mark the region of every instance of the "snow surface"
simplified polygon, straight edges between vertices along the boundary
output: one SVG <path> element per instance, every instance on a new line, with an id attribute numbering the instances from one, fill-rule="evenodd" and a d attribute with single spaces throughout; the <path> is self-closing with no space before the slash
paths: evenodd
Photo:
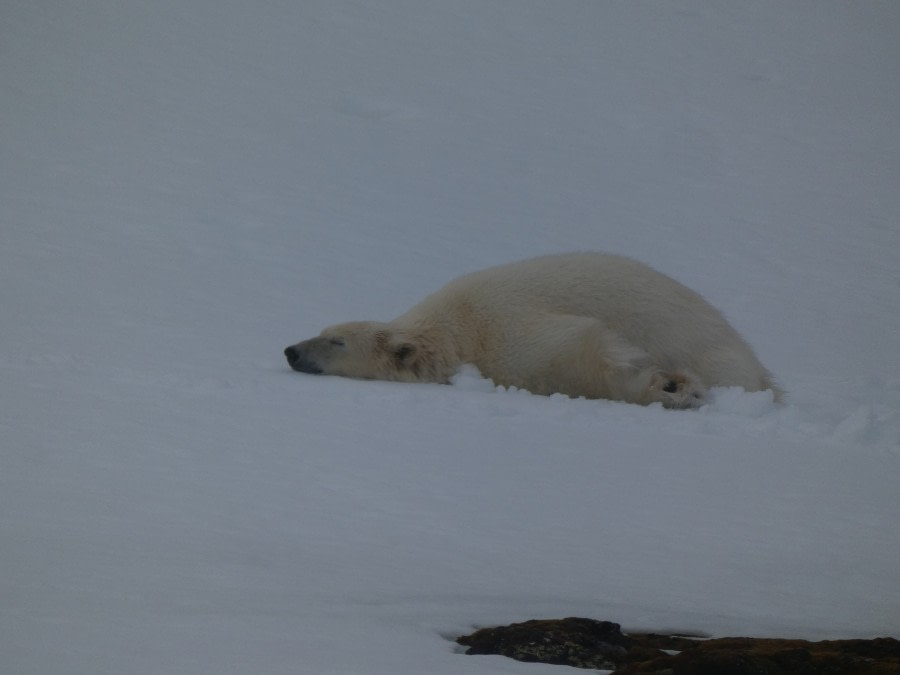
<path id="1" fill-rule="evenodd" d="M 560 668 L 461 655 L 450 639 L 479 625 L 575 615 L 618 621 L 626 628 L 820 639 L 900 635 L 900 45 L 900 2 L 507 2 L 500 0 L 303 1 L 111 0 L 53 3 L 10 0 L 0 24 L 0 669 L 10 674 L 558 673 Z M 305 376 L 288 371 L 280 350 L 338 320 L 392 318 L 459 273 L 537 254 L 591 248 L 635 256 L 697 289 L 727 314 L 790 394 L 781 408 L 766 395 L 723 390 L 696 413 L 501 391 L 467 371 L 454 386 L 406 385 Z"/>

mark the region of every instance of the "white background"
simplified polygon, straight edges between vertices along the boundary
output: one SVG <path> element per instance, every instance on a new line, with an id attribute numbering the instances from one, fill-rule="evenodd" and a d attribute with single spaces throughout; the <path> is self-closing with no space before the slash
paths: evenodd
<path id="1" fill-rule="evenodd" d="M 900 4 L 889 2 L 614 2 L 181 0 L 54 3 L 14 0 L 4 5 L 0 36 L 0 671 L 17 674 L 559 673 L 557 668 L 458 654 L 451 638 L 476 626 L 573 615 L 617 621 L 627 628 L 812 639 L 899 635 L 900 580 Z M 710 405 L 694 413 L 504 391 L 468 373 L 455 386 L 391 384 L 306 376 L 288 370 L 281 349 L 340 320 L 392 318 L 461 272 L 544 253 L 596 249 L 636 256 L 702 293 L 731 319 L 790 395 L 781 409 L 766 395 L 719 389 Z"/>

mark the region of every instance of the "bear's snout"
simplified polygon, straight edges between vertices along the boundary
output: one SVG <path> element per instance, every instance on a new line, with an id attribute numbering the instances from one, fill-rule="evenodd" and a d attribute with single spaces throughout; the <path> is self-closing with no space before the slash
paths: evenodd
<path id="1" fill-rule="evenodd" d="M 291 368 L 296 371 L 311 374 L 320 374 L 323 372 L 321 367 L 308 358 L 304 351 L 299 349 L 297 345 L 285 347 L 284 354 Z"/>

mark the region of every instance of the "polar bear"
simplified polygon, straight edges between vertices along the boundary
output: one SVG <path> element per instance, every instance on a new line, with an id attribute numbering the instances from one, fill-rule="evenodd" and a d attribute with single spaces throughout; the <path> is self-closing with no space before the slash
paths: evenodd
<path id="1" fill-rule="evenodd" d="M 395 381 L 446 383 L 462 364 L 471 364 L 498 385 L 521 388 L 536 394 L 619 400 L 639 404 L 659 403 L 668 408 L 695 408 L 703 404 L 710 386 L 738 386 L 750 391 L 773 389 L 776 401 L 782 395 L 749 346 L 719 312 L 697 293 L 642 263 L 618 255 L 587 252 L 551 255 L 494 267 L 457 278 L 402 315 L 386 323 L 367 321 L 345 323 L 325 328 L 320 335 L 285 348 L 284 353 L 291 368 L 298 372 Z"/>

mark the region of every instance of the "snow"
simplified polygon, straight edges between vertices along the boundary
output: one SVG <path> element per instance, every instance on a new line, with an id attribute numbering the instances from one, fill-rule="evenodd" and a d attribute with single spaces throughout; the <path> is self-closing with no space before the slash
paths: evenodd
<path id="1" fill-rule="evenodd" d="M 175 0 L 147 3 L 88 0 L 78 3 L 7 2 L 0 34 L 0 308 L 0 671 L 19 674 L 552 673 L 559 668 L 460 654 L 451 638 L 476 626 L 572 615 L 617 621 L 626 628 L 817 639 L 897 635 L 900 624 L 900 218 L 900 5 L 888 2 L 630 3 L 400 0 L 319 2 Z M 788 392 L 787 405 L 775 406 L 768 394 L 723 389 L 700 411 L 683 412 L 498 389 L 469 369 L 451 387 L 355 381 L 293 374 L 283 361 L 282 348 L 339 320 L 392 318 L 459 273 L 543 253 L 593 248 L 635 256 L 703 293 L 729 316 Z"/>

